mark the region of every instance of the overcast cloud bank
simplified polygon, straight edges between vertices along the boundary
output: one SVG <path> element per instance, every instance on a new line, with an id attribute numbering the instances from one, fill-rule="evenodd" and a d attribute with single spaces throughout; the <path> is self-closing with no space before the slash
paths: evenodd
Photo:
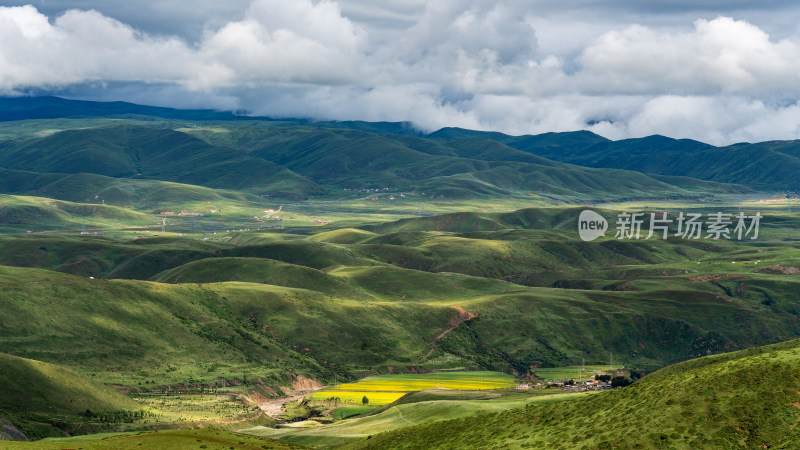
<path id="1" fill-rule="evenodd" d="M 519 134 L 588 129 L 614 139 L 655 134 L 692 138 L 716 144 L 800 137 L 800 34 L 788 33 L 777 39 L 752 23 L 725 16 L 695 20 L 684 28 L 631 25 L 599 32 L 580 47 L 553 45 L 553 37 L 536 30 L 542 19 L 520 1 L 486 2 L 449 0 L 417 4 L 417 11 L 383 9 L 382 15 L 357 2 L 344 3 L 351 13 L 335 2 L 255 0 L 224 24 L 209 20 L 195 40 L 178 33 L 146 32 L 94 10 L 73 9 L 48 17 L 33 6 L 0 7 L 0 93 L 15 94 L 36 91 L 72 92 L 84 98 L 113 98 L 160 105 L 244 109 L 258 115 L 308 117 L 322 119 L 411 121 L 425 131 L 451 125 Z M 373 19 L 361 21 L 353 10 Z"/>

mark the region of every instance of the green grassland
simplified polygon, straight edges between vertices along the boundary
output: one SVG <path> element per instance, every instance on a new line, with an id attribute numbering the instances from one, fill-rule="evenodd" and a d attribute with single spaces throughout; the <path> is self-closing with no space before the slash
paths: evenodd
<path id="1" fill-rule="evenodd" d="M 128 227 L 142 227 L 156 222 L 156 218 L 120 207 L 92 204 L 82 204 L 36 197 L 25 197 L 1 195 L 0 200 L 0 222 L 7 231 L 15 230 L 19 232 L 25 232 L 33 224 L 37 230 L 58 229 L 70 229 L 78 231 L 84 226 L 87 231 Z"/>
<path id="2" fill-rule="evenodd" d="M 417 426 L 377 435 L 352 445 L 351 448 L 444 448 L 456 446 L 460 448 L 543 448 L 609 448 L 613 447 L 674 448 L 795 448 L 800 441 L 800 432 L 796 428 L 799 418 L 800 382 L 796 375 L 800 367 L 800 341 L 795 340 L 774 345 L 697 359 L 667 367 L 644 378 L 629 387 L 557 404 L 534 404 L 500 413 Z"/>
<path id="3" fill-rule="evenodd" d="M 259 415 L 259 408 L 242 402 L 238 396 L 222 394 L 189 394 L 177 395 L 154 394 L 150 395 L 136 395 L 131 397 L 148 412 L 147 418 L 138 422 L 145 424 L 168 424 L 175 425 L 198 424 L 212 425 L 229 421 L 234 422 Z"/>
<path id="4" fill-rule="evenodd" d="M 251 120 L 208 111 L 185 112 L 123 104 L 98 105 L 46 99 L 65 115 L 42 115 L 41 107 L 5 99 L 11 107 L 0 114 L 0 359 L 11 369 L 0 373 L 0 412 L 32 437 L 177 426 L 254 427 L 249 432 L 313 446 L 428 444 L 454 446 L 463 431 L 467 446 L 587 447 L 758 445 L 793 447 L 796 393 L 796 342 L 766 350 L 719 355 L 670 366 L 621 391 L 582 395 L 487 390 L 526 381 L 577 378 L 606 370 L 613 353 L 614 371 L 650 372 L 671 363 L 800 337 L 800 269 L 796 231 L 800 226 L 797 207 L 781 193 L 758 192 L 729 182 L 748 182 L 766 191 L 791 188 L 783 180 L 796 164 L 793 143 L 769 143 L 725 149 L 659 137 L 613 142 L 585 132 L 517 137 L 452 128 L 425 136 L 403 124 Z M 759 240 L 614 239 L 613 224 L 618 212 L 741 212 L 763 214 Z M 91 444 L 106 448 L 146 445 L 262 447 L 281 444 L 210 431 L 100 436 Z M 278 427 L 255 406 L 279 396 L 304 377 L 329 386 L 288 407 L 276 420 L 312 419 Z M 600 239 L 584 243 L 577 236 L 577 216 L 588 207 L 607 218 L 613 229 Z M 659 170 L 657 152 L 691 157 L 694 165 Z M 726 157 L 743 168 L 727 177 L 712 172 L 709 161 Z M 766 160 L 774 157 L 763 173 L 747 169 Z M 97 117 L 97 108 L 116 111 L 112 116 Z M 635 156 L 627 166 L 618 162 L 627 152 Z M 372 406 L 353 406 L 365 395 Z"/>
<path id="5" fill-rule="evenodd" d="M 115 390 L 93 381 L 88 377 L 65 368 L 55 365 L 5 354 L 0 354 L 3 370 L 0 374 L 0 382 L 3 386 L 3 395 L 0 399 L 0 410 L 22 413 L 51 411 L 56 414 L 74 414 L 82 412 L 87 409 L 108 410 L 138 409 L 138 405 L 126 396 L 121 394 Z"/>
<path id="6" fill-rule="evenodd" d="M 773 214 L 777 227 L 765 230 L 764 241 L 749 243 L 667 240 L 573 242 L 568 236 L 576 209 L 552 208 L 503 213 L 475 213 L 507 228 L 479 231 L 428 228 L 458 222 L 448 216 L 419 219 L 427 224 L 406 231 L 409 221 L 386 225 L 386 230 L 312 234 L 238 233 L 218 242 L 186 237 L 128 240 L 104 236 L 23 235 L 1 237 L 3 263 L 31 266 L 26 268 L 1 267 L 0 278 L 5 315 L 0 318 L 0 349 L 15 355 L 61 365 L 101 383 L 118 385 L 147 394 L 177 387 L 219 389 L 223 379 L 278 394 L 296 372 L 327 384 L 391 370 L 480 368 L 547 378 L 567 377 L 563 366 L 585 363 L 604 366 L 613 352 L 614 362 L 630 370 L 651 370 L 670 362 L 793 338 L 799 335 L 795 246 L 781 230 L 792 226 L 792 216 Z M 147 420 L 189 425 L 211 420 L 245 420 L 250 409 L 239 404 L 216 410 L 213 397 L 197 404 L 179 397 Z M 360 390 L 343 400 L 377 399 Z M 483 407 L 465 408 L 477 414 Z"/>
<path id="7" fill-rule="evenodd" d="M 310 356 L 345 366 L 385 370 L 386 365 L 429 364 L 432 368 L 481 367 L 526 373 L 531 365 L 543 367 L 580 363 L 604 364 L 612 351 L 621 363 L 649 367 L 704 354 L 787 339 L 797 335 L 796 279 L 770 267 L 794 267 L 795 249 L 780 231 L 794 226 L 792 217 L 770 216 L 782 228 L 766 229 L 764 240 L 745 245 L 727 241 L 619 241 L 605 238 L 591 243 L 575 242 L 568 231 L 578 211 L 570 207 L 473 214 L 504 228 L 490 231 L 426 231 L 449 224 L 465 227 L 450 215 L 387 224 L 378 232 L 356 232 L 359 238 L 338 241 L 332 231 L 310 236 L 287 233 L 240 233 L 219 241 L 174 237 L 128 241 L 110 237 L 39 235 L 1 237 L 2 263 L 38 267 L 86 276 L 161 281 L 171 285 L 55 277 L 54 287 L 75 286 L 63 301 L 66 307 L 84 296 L 111 305 L 117 290 L 129 290 L 125 298 L 141 297 L 158 304 L 159 317 L 187 317 L 174 309 L 188 307 L 183 298 L 207 298 L 201 306 L 191 306 L 193 317 L 215 317 L 220 313 L 207 310 L 218 299 L 236 297 L 229 316 L 215 324 L 235 323 L 270 340 L 279 335 L 290 348 L 307 349 Z M 385 351 L 402 348 L 394 332 L 414 322 L 395 316 L 401 312 L 415 317 L 437 311 L 425 333 L 416 324 L 411 346 L 387 359 Z M 19 292 L 19 311 L 38 309 L 35 297 L 51 288 L 15 282 L 9 277 L 9 292 Z M 365 308 L 376 315 L 349 332 L 337 322 L 353 308 Z M 292 320 L 281 316 L 293 311 L 313 325 L 327 324 L 295 342 Z M 455 305 L 478 315 L 434 342 L 439 333 L 449 328 Z M 341 343 L 360 335 L 353 351 L 333 350 Z M 19 277 L 35 279 L 49 272 L 22 272 Z M 79 319 L 71 333 L 81 334 L 88 324 Z M 50 359 L 31 347 L 28 357 Z M 391 345 L 368 336 L 390 337 Z M 314 305 L 315 313 L 301 312 Z"/>
<path id="8" fill-rule="evenodd" d="M 99 418 L 113 415 L 123 421 L 140 415 L 144 412 L 141 406 L 115 389 L 93 380 L 87 376 L 56 365 L 9 355 L 2 353 L 0 357 L 0 383 L 3 387 L 0 397 L 0 418 L 9 419 L 31 439 L 84 429 L 83 433 L 97 432 L 105 429 Z M 0 438 L 4 435 L 0 427 Z"/>
<path id="9" fill-rule="evenodd" d="M 248 425 L 275 423 L 261 415 L 261 411 L 247 394 L 234 393 L 237 389 L 223 389 L 224 394 L 209 386 L 199 388 L 185 387 L 184 389 L 206 392 L 202 394 L 181 394 L 179 385 L 173 390 L 151 393 L 123 394 L 119 385 L 111 386 L 61 366 L 0 353 L 3 369 L 0 378 L 3 387 L 0 402 L 0 419 L 10 420 L 30 439 L 63 434 L 94 434 L 109 431 L 153 429 L 168 427 L 205 426 L 223 427 L 227 424 Z M 0 428 L 0 437 L 6 436 Z"/>
<path id="10" fill-rule="evenodd" d="M 256 427 L 240 430 L 245 433 L 280 439 L 311 447 L 326 448 L 353 443 L 372 435 L 421 424 L 431 423 L 518 408 L 529 404 L 550 403 L 576 399 L 591 394 L 583 393 L 566 393 L 552 390 L 522 391 L 458 391 L 443 389 L 431 389 L 406 395 L 392 404 L 372 411 L 366 415 L 319 426 L 311 426 L 298 429 Z M 351 408 L 346 406 L 339 409 Z"/>
<path id="11" fill-rule="evenodd" d="M 231 448 L 260 450 L 261 449 L 287 449 L 304 448 L 288 442 L 284 442 L 261 438 L 255 436 L 216 430 L 172 430 L 168 431 L 146 432 L 111 435 L 96 439 L 89 437 L 80 437 L 66 440 L 38 441 L 33 443 L 13 442 L 4 442 L 2 447 L 16 449 L 62 449 L 68 446 L 83 449 L 136 449 L 147 448 L 170 449 L 227 449 Z"/>

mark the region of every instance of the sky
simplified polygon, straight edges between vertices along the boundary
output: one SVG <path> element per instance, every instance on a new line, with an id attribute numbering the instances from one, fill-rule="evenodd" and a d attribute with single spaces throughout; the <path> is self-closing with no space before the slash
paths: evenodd
<path id="1" fill-rule="evenodd" d="M 336 0 L 128 0 L 124 2 L 89 0 L 34 0 L 27 2 L 0 0 L 0 95 L 49 95 L 102 101 L 121 100 L 161 106 L 245 111 L 255 115 L 335 120 L 408 121 L 424 132 L 452 126 L 522 135 L 586 129 L 612 139 L 659 135 L 695 139 L 718 145 L 756 141 L 800 139 L 800 3 L 788 1 L 663 0 L 656 3 L 637 0 L 486 1 L 464 0 Z"/>

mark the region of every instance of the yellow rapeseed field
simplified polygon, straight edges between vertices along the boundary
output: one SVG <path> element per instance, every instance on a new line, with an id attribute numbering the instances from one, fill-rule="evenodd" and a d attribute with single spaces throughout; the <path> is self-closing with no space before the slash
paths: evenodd
<path id="1" fill-rule="evenodd" d="M 361 403 L 364 396 L 368 398 L 370 404 L 387 404 L 393 402 L 407 393 L 417 391 L 434 388 L 441 388 L 459 390 L 479 390 L 508 388 L 516 385 L 514 378 L 509 375 L 497 372 L 443 372 L 423 374 L 393 374 L 369 377 L 354 383 L 347 383 L 334 386 L 312 394 L 312 398 L 316 400 L 325 400 L 331 398 L 338 398 L 341 402 L 356 403 Z"/>

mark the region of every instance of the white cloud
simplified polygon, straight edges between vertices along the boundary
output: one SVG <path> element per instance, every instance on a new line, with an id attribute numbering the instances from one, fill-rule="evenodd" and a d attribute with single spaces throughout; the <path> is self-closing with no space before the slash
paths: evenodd
<path id="1" fill-rule="evenodd" d="M 775 42 L 763 31 L 751 24 L 725 17 L 710 20 L 696 20 L 693 32 L 676 34 L 664 33 L 641 26 L 633 26 L 621 31 L 611 31 L 601 36 L 585 49 L 579 59 L 582 66 L 581 79 L 590 90 L 602 93 L 610 92 L 663 94 L 671 93 L 704 94 L 718 92 L 729 94 L 747 94 L 791 91 L 794 95 L 800 94 L 800 40 L 796 37 Z"/>
<path id="2" fill-rule="evenodd" d="M 103 80 L 152 82 L 165 81 L 178 81 L 185 73 L 201 69 L 191 56 L 185 43 L 177 39 L 154 39 L 141 34 L 124 24 L 93 11 L 70 11 L 59 17 L 52 24 L 32 6 L 0 8 L 0 89 L 10 90 L 34 86 L 61 86 L 88 81 Z"/>
<path id="3" fill-rule="evenodd" d="M 198 58 L 207 64 L 224 67 L 218 74 L 218 78 L 192 79 L 189 85 L 212 88 L 221 85 L 267 82 L 303 82 L 319 84 L 339 84 L 353 81 L 357 76 L 365 45 L 365 34 L 342 15 L 337 5 L 326 0 L 313 5 L 310 0 L 297 0 L 290 2 L 278 0 L 255 0 L 243 20 L 229 23 L 220 29 L 208 33 L 199 45 Z"/>
<path id="4" fill-rule="evenodd" d="M 32 88 L 65 88 L 106 83 L 129 100 L 163 104 L 166 98 L 180 105 L 244 108 L 260 114 L 319 118 L 412 121 L 428 131 L 444 126 L 492 129 L 516 134 L 589 129 L 612 138 L 658 134 L 699 139 L 718 144 L 746 140 L 800 138 L 800 35 L 789 33 L 777 40 L 752 23 L 725 17 L 702 19 L 685 28 L 627 25 L 600 32 L 599 22 L 577 34 L 541 17 L 523 1 L 444 0 L 433 2 L 400 2 L 383 9 L 359 0 L 337 3 L 327 0 L 254 0 L 238 16 L 208 27 L 193 43 L 181 37 L 146 33 L 93 10 L 70 10 L 50 19 L 33 7 L 0 7 L 0 91 L 10 92 Z M 352 17 L 370 17 L 393 25 L 380 31 L 371 23 L 360 23 Z M 93 94 L 85 89 L 85 96 L 109 99 L 109 91 Z M 560 46 L 559 36 L 573 35 Z M 146 85 L 137 92 L 136 83 Z"/>

